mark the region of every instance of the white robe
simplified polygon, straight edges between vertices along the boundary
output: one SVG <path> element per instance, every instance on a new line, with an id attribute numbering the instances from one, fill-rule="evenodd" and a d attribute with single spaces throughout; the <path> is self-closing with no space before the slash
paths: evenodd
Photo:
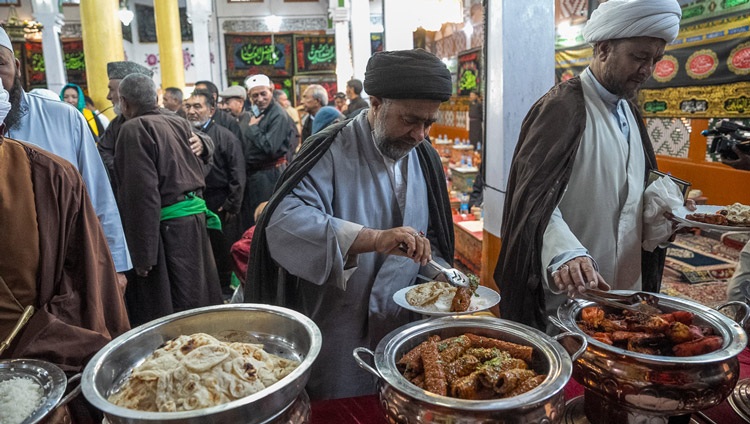
<path id="1" fill-rule="evenodd" d="M 375 381 L 372 375 L 360 368 L 352 358 L 352 352 L 355 347 L 375 348 L 384 335 L 416 318 L 393 302 L 392 295 L 400 289 L 413 284 L 420 267 L 409 258 L 370 253 L 347 258 L 346 254 L 362 226 L 378 229 L 388 229 L 404 225 L 426 233 L 428 225 L 427 190 L 416 151 L 412 150 L 405 159 L 406 196 L 404 214 L 398 204 L 397 197 L 383 157 L 375 147 L 366 114 L 361 114 L 345 127 L 322 158 L 275 210 L 266 229 L 269 250 L 273 259 L 290 273 L 310 282 L 301 284 L 296 295 L 296 309 L 310 317 L 321 329 L 323 340 L 322 350 L 313 367 L 307 390 L 312 399 L 351 397 L 375 392 Z"/>
<path id="2" fill-rule="evenodd" d="M 550 286 L 557 290 L 548 274 L 547 268 L 555 258 L 572 250 L 584 248 L 595 261 L 602 276 L 614 289 L 641 290 L 641 250 L 644 180 L 646 161 L 638 126 L 629 108 L 625 109 L 630 130 L 628 141 L 610 117 L 610 112 L 594 87 L 593 76 L 585 72 L 581 76 L 586 108 L 586 127 L 575 160 L 568 186 L 545 231 L 542 249 L 542 273 L 547 279 L 548 284 L 545 288 L 548 314 L 556 314 L 557 306 L 564 301 L 566 295 L 551 295 Z"/>

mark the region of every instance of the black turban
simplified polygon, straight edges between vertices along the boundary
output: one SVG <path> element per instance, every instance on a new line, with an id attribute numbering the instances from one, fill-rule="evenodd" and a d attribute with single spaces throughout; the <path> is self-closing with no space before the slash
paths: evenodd
<path id="1" fill-rule="evenodd" d="M 427 99 L 445 101 L 449 99 L 452 93 L 452 84 L 450 72 L 442 61 L 432 54 L 422 49 L 415 49 L 411 50 L 377 52 L 369 59 L 366 70 L 364 82 L 364 88 L 368 95 L 392 99 Z"/>

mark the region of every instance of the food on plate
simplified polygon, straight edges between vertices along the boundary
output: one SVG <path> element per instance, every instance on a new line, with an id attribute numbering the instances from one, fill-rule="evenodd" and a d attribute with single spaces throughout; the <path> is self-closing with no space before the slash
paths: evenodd
<path id="1" fill-rule="evenodd" d="M 171 340 L 152 353 L 145 361 L 134 369 L 121 389 L 109 397 L 109 401 L 119 406 L 142 411 L 159 412 L 187 411 L 215 406 L 254 394 L 275 383 L 290 373 L 298 366 L 300 362 L 279 357 L 263 350 L 263 346 L 259 344 L 220 341 L 207 334 L 197 333 L 192 335 L 184 335 Z"/>
<path id="2" fill-rule="evenodd" d="M 432 335 L 425 341 L 401 357 L 397 362 L 397 368 L 406 379 L 419 387 L 436 394 L 470 400 L 482 400 L 506 398 L 516 396 L 531 390 L 541 384 L 546 377 L 531 369 L 532 347 L 487 337 L 467 333 L 459 336 L 443 339 L 436 335 Z"/>
<path id="3" fill-rule="evenodd" d="M 626 310 L 616 313 L 607 313 L 602 307 L 585 307 L 581 312 L 581 317 L 577 324 L 586 334 L 600 342 L 634 352 L 653 355 L 685 357 L 706 354 L 720 349 L 723 344 L 723 337 L 715 335 L 712 327 L 694 325 L 693 321 L 694 315 L 686 311 L 677 311 L 656 315 L 650 315 L 638 313 L 632 313 Z"/>
<path id="4" fill-rule="evenodd" d="M 472 276 L 468 287 L 455 287 L 446 282 L 433 281 L 417 285 L 410 289 L 405 295 L 406 301 L 411 305 L 429 312 L 464 312 L 470 309 L 478 284 L 478 280 Z"/>
<path id="5" fill-rule="evenodd" d="M 685 218 L 692 221 L 715 225 L 736 226 L 750 226 L 750 206 L 739 203 L 735 203 L 712 213 L 699 213 L 687 214 Z"/>
<path id="6" fill-rule="evenodd" d="M 24 422 L 37 409 L 41 402 L 43 395 L 42 387 L 36 382 L 29 378 L 23 377 L 16 377 L 0 382 L 0 419 L 0 423 L 5 424 L 18 424 Z"/>

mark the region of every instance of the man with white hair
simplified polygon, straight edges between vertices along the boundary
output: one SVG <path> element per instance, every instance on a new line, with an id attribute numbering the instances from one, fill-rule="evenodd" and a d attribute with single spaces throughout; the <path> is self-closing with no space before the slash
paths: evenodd
<path id="1" fill-rule="evenodd" d="M 617 289 L 659 291 L 664 258 L 663 248 L 650 252 L 642 249 L 643 196 L 649 172 L 657 167 L 654 152 L 640 112 L 633 100 L 642 84 L 650 78 L 656 64 L 663 56 L 666 44 L 672 42 L 678 35 L 681 9 L 676 0 L 609 0 L 595 10 L 584 30 L 584 38 L 595 47 L 591 64 L 581 75 L 555 86 L 534 105 L 524 120 L 509 175 L 501 234 L 503 244 L 494 276 L 502 294 L 500 309 L 501 317 L 551 331 L 547 318 L 565 299 L 564 291 L 573 292 L 610 285 Z"/>
<path id="2" fill-rule="evenodd" d="M 221 229 L 219 218 L 208 210 L 202 197 L 205 187 L 202 164 L 186 141 L 191 137 L 191 127 L 187 120 L 172 113 L 162 113 L 158 108 L 156 87 L 151 77 L 141 74 L 129 74 L 121 80 L 118 91 L 120 108 L 125 120 L 120 129 L 115 145 L 114 166 L 118 183 L 117 200 L 121 207 L 124 228 L 135 271 L 128 275 L 128 286 L 125 294 L 131 325 L 136 326 L 172 313 L 203 306 L 218 304 L 222 301 L 216 268 L 206 228 Z"/>
<path id="3" fill-rule="evenodd" d="M 301 141 L 304 142 L 308 137 L 314 133 L 312 129 L 314 120 L 317 113 L 321 108 L 328 105 L 328 93 L 322 85 L 314 84 L 307 87 L 302 94 L 301 102 L 307 115 L 303 121 L 301 133 Z"/>
<path id="4" fill-rule="evenodd" d="M 286 156 L 296 137 L 296 128 L 292 120 L 282 107 L 273 98 L 273 91 L 270 80 L 266 75 L 258 74 L 247 78 L 245 83 L 252 106 L 250 110 L 250 119 L 247 125 L 241 125 L 243 152 L 245 157 L 247 178 L 244 198 L 240 216 L 240 221 L 243 231 L 255 224 L 253 216 L 255 208 L 261 203 L 268 200 L 281 173 L 285 169 L 287 161 Z"/>

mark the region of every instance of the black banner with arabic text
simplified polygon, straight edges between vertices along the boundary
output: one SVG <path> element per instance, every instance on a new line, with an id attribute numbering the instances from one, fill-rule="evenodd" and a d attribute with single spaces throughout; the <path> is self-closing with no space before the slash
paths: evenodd
<path id="1" fill-rule="evenodd" d="M 294 36 L 295 52 L 295 74 L 318 73 L 326 73 L 335 72 L 336 68 L 336 54 L 335 37 L 332 35 L 315 35 L 311 36 Z"/>

